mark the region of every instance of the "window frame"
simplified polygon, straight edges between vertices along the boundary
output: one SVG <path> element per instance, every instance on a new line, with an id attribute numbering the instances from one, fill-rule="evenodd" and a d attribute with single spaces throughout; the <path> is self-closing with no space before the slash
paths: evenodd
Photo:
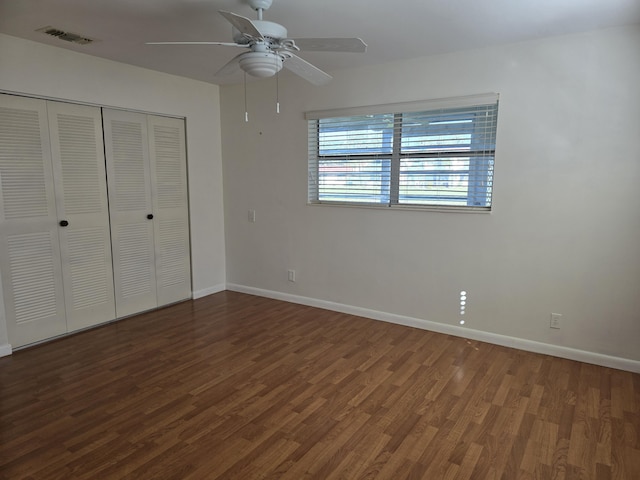
<path id="1" fill-rule="evenodd" d="M 308 122 L 308 205 L 319 205 L 397 209 L 408 209 L 468 212 L 490 212 L 493 204 L 493 171 L 495 159 L 498 106 L 499 95 L 495 93 L 404 103 L 306 112 L 305 117 Z M 469 149 L 465 150 L 431 148 L 427 146 L 413 149 L 402 146 L 403 119 L 407 116 L 426 113 L 432 115 L 435 111 L 449 121 L 455 115 L 470 117 L 479 114 L 472 111 L 459 113 L 460 109 L 475 108 L 494 108 L 490 135 L 475 132 L 482 123 L 471 119 Z M 320 127 L 322 120 L 364 116 L 391 115 L 393 119 L 391 152 L 385 153 L 321 154 Z M 468 177 L 466 182 L 467 194 L 458 198 L 466 203 L 452 206 L 453 197 L 433 195 L 430 202 L 426 195 L 419 198 L 420 202 L 408 202 L 401 192 L 403 160 L 420 159 L 448 159 L 457 157 L 468 158 L 469 165 L 463 170 L 446 170 L 446 176 L 464 175 Z M 380 194 L 371 194 L 369 200 L 342 200 L 320 199 L 321 183 L 320 167 L 323 159 L 346 163 L 351 161 L 388 163 L 388 169 L 385 174 L 381 169 L 381 176 L 388 176 L 388 186 L 381 182 Z M 477 145 L 485 146 L 488 137 L 493 148 L 471 150 L 475 136 Z M 434 176 L 439 172 L 435 170 L 422 172 Z M 480 183 L 481 179 L 489 179 L 485 184 Z M 381 141 L 381 153 L 385 143 Z M 487 205 L 480 204 L 488 199 Z"/>

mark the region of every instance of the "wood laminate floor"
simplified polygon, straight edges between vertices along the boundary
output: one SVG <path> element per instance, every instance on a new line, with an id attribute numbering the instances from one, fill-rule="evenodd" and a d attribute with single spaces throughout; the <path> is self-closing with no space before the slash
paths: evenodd
<path id="1" fill-rule="evenodd" d="M 230 292 L 222 293 L 168 307 L 28 349 L 0 359 L 0 479 L 308 479 L 601 479 L 640 480 L 640 375 L 263 298 Z"/>

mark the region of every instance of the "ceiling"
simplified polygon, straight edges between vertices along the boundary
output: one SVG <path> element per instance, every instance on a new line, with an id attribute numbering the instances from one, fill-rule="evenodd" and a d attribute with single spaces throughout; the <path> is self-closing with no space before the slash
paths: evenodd
<path id="1" fill-rule="evenodd" d="M 272 7 L 264 15 L 264 19 L 279 23 L 287 28 L 289 37 L 361 37 L 368 45 L 367 54 L 303 52 L 299 55 L 327 72 L 342 68 L 385 63 L 398 60 L 602 28 L 640 23 L 640 0 L 274 0 Z M 6 34 L 121 62 L 216 84 L 240 82 L 243 76 L 218 78 L 214 76 L 218 69 L 239 52 L 237 48 L 217 46 L 145 46 L 146 41 L 231 41 L 231 25 L 216 11 L 227 10 L 255 20 L 256 15 L 245 0 L 0 0 L 0 33 Z M 34 31 L 46 25 L 97 40 L 89 45 L 77 45 Z"/>

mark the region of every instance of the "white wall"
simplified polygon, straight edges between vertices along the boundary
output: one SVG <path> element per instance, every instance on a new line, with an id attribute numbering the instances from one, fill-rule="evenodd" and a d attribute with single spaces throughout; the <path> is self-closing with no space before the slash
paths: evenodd
<path id="1" fill-rule="evenodd" d="M 275 79 L 248 83 L 249 124 L 244 122 L 243 86 L 221 86 L 222 125 L 228 286 L 278 296 L 313 299 L 428 321 L 455 328 L 459 320 L 459 291 L 468 290 L 467 329 L 637 361 L 640 357 L 640 53 L 640 26 L 566 36 L 339 72 L 327 87 L 313 87 L 285 72 L 280 78 L 281 114 L 275 115 Z M 500 93 L 500 102 L 493 213 L 466 214 L 331 207 L 306 205 L 307 149 L 305 111 L 496 92 Z M 549 329 L 550 312 L 563 314 L 562 330 Z M 297 271 L 297 283 L 287 283 L 286 269 Z M 256 223 L 248 223 L 247 209 L 257 209 Z"/>
<path id="2" fill-rule="evenodd" d="M 191 230 L 193 291 L 196 296 L 223 289 L 225 280 L 225 258 L 224 245 L 219 90 L 217 86 L 109 61 L 0 34 L 0 90 L 37 96 L 186 117 Z M 0 345 L 6 343 L 5 318 L 0 319 Z"/>

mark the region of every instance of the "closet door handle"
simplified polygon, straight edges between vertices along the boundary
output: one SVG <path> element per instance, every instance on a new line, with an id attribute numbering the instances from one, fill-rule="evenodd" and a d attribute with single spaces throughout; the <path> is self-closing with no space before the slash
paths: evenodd
<path id="1" fill-rule="evenodd" d="M 59 223 L 59 224 L 61 227 L 65 227 L 69 225 L 69 222 L 66 220 L 61 220 Z"/>
<path id="2" fill-rule="evenodd" d="M 147 217 L 147 219 L 151 220 L 152 218 L 153 220 L 153 214 L 148 214 Z"/>

